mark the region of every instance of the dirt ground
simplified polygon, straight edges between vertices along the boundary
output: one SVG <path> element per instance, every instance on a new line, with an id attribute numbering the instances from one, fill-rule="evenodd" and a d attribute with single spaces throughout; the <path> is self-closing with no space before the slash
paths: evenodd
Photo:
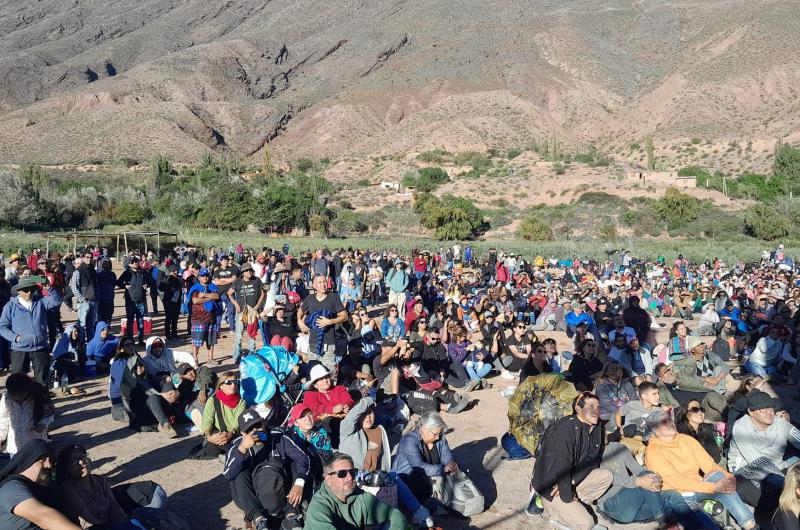
<path id="1" fill-rule="evenodd" d="M 88 394 L 81 398 L 60 398 L 56 400 L 57 418 L 51 430 L 52 440 L 56 448 L 69 443 L 84 444 L 88 449 L 97 472 L 106 475 L 113 484 L 142 480 L 152 480 L 162 485 L 170 495 L 170 507 L 188 521 L 194 529 L 219 530 L 243 527 L 242 513 L 232 503 L 228 485 L 221 475 L 222 464 L 216 461 L 197 461 L 187 459 L 190 449 L 200 443 L 200 436 L 188 432 L 188 426 L 178 426 L 179 438 L 168 440 L 157 433 L 135 433 L 120 423 L 112 421 L 107 393 L 107 377 L 81 383 Z M 507 427 L 507 401 L 498 391 L 514 383 L 494 377 L 494 389 L 473 392 L 477 404 L 461 414 L 443 416 L 451 429 L 448 439 L 458 462 L 482 491 L 486 500 L 486 512 L 468 519 L 443 518 L 438 523 L 445 529 L 547 529 L 549 523 L 541 517 L 529 517 L 525 513 L 532 467 L 531 460 L 507 462 L 499 442 Z M 222 364 L 214 369 L 217 373 L 231 368 L 232 335 L 225 327 L 216 351 L 225 356 Z M 781 392 L 794 417 L 798 417 L 797 402 L 788 398 L 789 392 L 794 398 L 797 389 L 783 386 Z M 168 347 L 189 350 L 183 317 L 180 322 L 181 340 L 169 342 Z M 112 330 L 118 334 L 120 319 L 124 317 L 124 305 L 120 294 L 117 300 Z M 563 333 L 544 333 L 557 339 L 560 349 L 568 349 L 570 344 Z M 163 335 L 163 311 L 154 321 L 153 334 Z M 64 323 L 76 320 L 76 314 L 62 307 Z M 661 319 L 668 325 L 658 333 L 658 340 L 664 343 L 670 320 Z M 729 377 L 729 389 L 735 388 L 735 382 Z M 624 528 L 646 528 L 642 525 L 628 525 Z M 610 524 L 610 529 L 624 527 Z"/>

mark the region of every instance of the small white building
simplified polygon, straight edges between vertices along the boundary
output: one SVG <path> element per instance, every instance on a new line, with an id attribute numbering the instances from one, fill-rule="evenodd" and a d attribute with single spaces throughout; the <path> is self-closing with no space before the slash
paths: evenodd
<path id="1" fill-rule="evenodd" d="M 382 181 L 381 183 L 380 181 L 380 187 L 385 190 L 391 190 L 397 192 L 398 192 L 400 188 L 400 184 L 397 182 L 386 181 Z"/>

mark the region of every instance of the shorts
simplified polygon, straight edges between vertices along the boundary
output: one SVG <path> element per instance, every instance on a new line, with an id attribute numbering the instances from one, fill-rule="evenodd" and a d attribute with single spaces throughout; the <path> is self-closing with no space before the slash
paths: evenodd
<path id="1" fill-rule="evenodd" d="M 217 342 L 219 326 L 217 323 L 193 323 L 191 329 L 191 338 L 192 344 L 195 348 L 199 348 L 205 344 L 207 348 L 213 347 Z"/>

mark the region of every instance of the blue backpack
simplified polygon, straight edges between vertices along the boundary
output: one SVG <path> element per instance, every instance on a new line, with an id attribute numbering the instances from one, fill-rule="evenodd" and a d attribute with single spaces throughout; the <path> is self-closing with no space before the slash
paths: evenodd
<path id="1" fill-rule="evenodd" d="M 521 460 L 531 458 L 532 456 L 530 452 L 519 444 L 514 435 L 507 431 L 501 438 L 501 445 L 507 454 L 507 460 Z"/>

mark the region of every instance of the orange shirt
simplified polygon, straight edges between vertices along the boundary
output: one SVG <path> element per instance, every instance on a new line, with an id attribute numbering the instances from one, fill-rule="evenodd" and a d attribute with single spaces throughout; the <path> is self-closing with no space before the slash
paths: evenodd
<path id="1" fill-rule="evenodd" d="M 703 480 L 704 476 L 708 476 L 715 471 L 721 471 L 726 477 L 731 475 L 716 463 L 696 439 L 684 434 L 677 434 L 671 442 L 664 442 L 653 436 L 648 443 L 645 455 L 645 464 L 648 469 L 660 475 L 663 480 L 663 488 L 685 492 L 714 493 L 714 484 Z M 700 475 L 701 469 L 704 475 Z"/>

